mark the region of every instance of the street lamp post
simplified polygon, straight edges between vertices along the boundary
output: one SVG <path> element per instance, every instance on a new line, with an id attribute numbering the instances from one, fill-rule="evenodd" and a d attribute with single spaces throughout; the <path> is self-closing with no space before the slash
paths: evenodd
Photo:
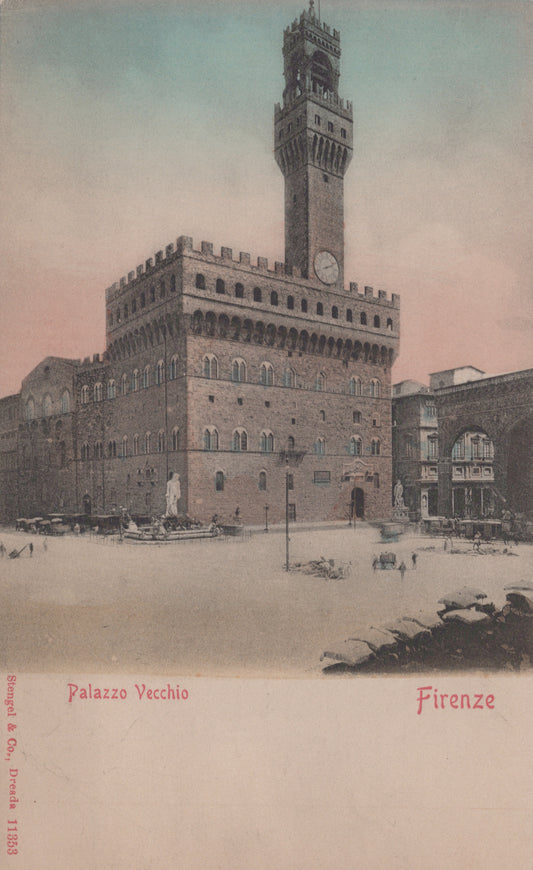
<path id="1" fill-rule="evenodd" d="M 286 462 L 285 485 L 285 527 L 286 549 L 286 560 L 285 569 L 287 572 L 290 570 L 289 553 L 289 481 L 289 458 L 287 455 Z"/>
<path id="2" fill-rule="evenodd" d="M 269 530 L 268 527 L 268 515 L 269 505 L 265 503 L 265 528 L 264 530 L 267 534 Z"/>

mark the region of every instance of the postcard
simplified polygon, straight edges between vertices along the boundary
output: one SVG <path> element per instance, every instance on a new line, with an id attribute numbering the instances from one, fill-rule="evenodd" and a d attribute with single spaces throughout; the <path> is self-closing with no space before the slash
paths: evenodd
<path id="1" fill-rule="evenodd" d="M 531 287 L 531 7 L 525 2 L 329 1 L 266 6 L 255 1 L 5 0 L 1 8 L 2 202 L 0 420 L 0 615 L 2 699 L 0 799 L 5 866 L 29 869 L 380 869 L 530 867 L 530 736 L 533 640 L 533 297 Z"/>

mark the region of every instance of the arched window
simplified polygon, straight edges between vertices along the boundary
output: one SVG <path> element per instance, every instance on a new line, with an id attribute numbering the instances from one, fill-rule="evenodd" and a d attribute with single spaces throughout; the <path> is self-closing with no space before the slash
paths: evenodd
<path id="1" fill-rule="evenodd" d="M 165 434 L 164 430 L 159 430 L 158 435 L 158 452 L 160 453 L 164 453 L 165 451 L 166 441 Z"/>
<path id="2" fill-rule="evenodd" d="M 260 383 L 268 386 L 273 385 L 274 377 L 274 370 L 272 365 L 267 362 L 263 362 L 260 367 Z"/>
<path id="3" fill-rule="evenodd" d="M 260 491 L 266 491 L 267 487 L 267 475 L 265 471 L 261 471 L 259 474 L 258 486 Z"/>
<path id="4" fill-rule="evenodd" d="M 361 396 L 361 382 L 360 378 L 352 377 L 349 382 L 349 395 L 356 395 Z"/>
<path id="5" fill-rule="evenodd" d="M 288 368 L 283 372 L 282 381 L 282 385 L 285 387 L 295 387 L 295 374 L 294 369 Z"/>
<path id="6" fill-rule="evenodd" d="M 246 380 L 246 365 L 243 359 L 238 358 L 233 360 L 232 365 L 232 381 L 236 383 L 245 382 Z"/>
<path id="7" fill-rule="evenodd" d="M 209 354 L 204 357 L 203 362 L 203 376 L 207 378 L 216 379 L 218 376 L 218 362 L 216 356 Z"/>
<path id="8" fill-rule="evenodd" d="M 26 403 L 25 410 L 25 417 L 27 421 L 32 421 L 35 417 L 35 402 L 33 397 L 29 397 Z M 83 394 L 83 389 L 82 392 Z"/>
<path id="9" fill-rule="evenodd" d="M 287 309 L 290 310 L 294 310 L 294 297 L 290 294 L 287 298 Z"/>
<path id="10" fill-rule="evenodd" d="M 144 292 L 143 291 L 140 295 L 140 305 L 141 309 L 145 307 L 146 305 L 146 297 Z"/>
<path id="11" fill-rule="evenodd" d="M 326 451 L 326 441 L 324 437 L 319 437 L 315 444 L 315 453 L 318 455 L 324 455 Z"/>
<path id="12" fill-rule="evenodd" d="M 380 390 L 381 386 L 380 381 L 376 379 L 372 379 L 370 385 L 370 396 L 374 398 L 380 398 Z"/>
<path id="13" fill-rule="evenodd" d="M 270 304 L 273 306 L 278 306 L 279 304 L 279 299 L 278 294 L 276 291 L 272 291 L 270 295 Z"/>
<path id="14" fill-rule="evenodd" d="M 307 313 L 308 309 L 308 304 L 306 299 L 302 299 L 301 302 L 301 310 L 303 313 Z"/>
<path id="15" fill-rule="evenodd" d="M 103 395 L 103 388 L 102 383 L 99 382 L 94 385 L 94 402 L 98 402 L 102 401 Z"/>
<path id="16" fill-rule="evenodd" d="M 131 388 L 133 392 L 135 392 L 139 390 L 139 385 L 140 379 L 139 372 L 136 368 L 132 374 Z"/>
<path id="17" fill-rule="evenodd" d="M 96 441 L 93 446 L 93 455 L 94 459 L 101 459 L 103 456 L 103 445 L 101 441 Z"/>
<path id="18" fill-rule="evenodd" d="M 166 294 L 166 290 L 165 283 L 164 278 L 160 279 L 160 298 L 163 298 Z"/>
<path id="19" fill-rule="evenodd" d="M 236 283 L 235 286 L 235 297 L 238 298 L 244 298 L 244 288 L 242 284 L 243 283 Z"/>
<path id="20" fill-rule="evenodd" d="M 238 452 L 246 452 L 247 450 L 248 440 L 246 431 L 242 429 L 238 429 L 234 431 L 232 438 L 232 447 L 233 451 Z"/>
<path id="21" fill-rule="evenodd" d="M 293 436 L 289 436 L 287 442 L 287 447 L 288 451 L 294 451 L 295 447 L 295 439 Z"/>
<path id="22" fill-rule="evenodd" d="M 140 435 L 136 434 L 133 437 L 133 455 L 135 456 L 139 455 L 139 436 Z"/>
<path id="23" fill-rule="evenodd" d="M 173 293 L 176 291 L 176 278 L 175 274 L 171 274 L 170 279 L 170 292 Z"/>
<path id="24" fill-rule="evenodd" d="M 174 451 L 178 451 L 179 449 L 179 429 L 177 426 L 173 428 L 172 433 L 172 450 Z"/>
<path id="25" fill-rule="evenodd" d="M 204 434 L 204 449 L 208 451 L 218 450 L 219 444 L 219 440 L 218 431 L 213 427 L 205 429 Z"/>
<path id="26" fill-rule="evenodd" d="M 128 319 L 129 314 L 128 305 L 129 304 L 124 304 L 124 319 Z"/>
<path id="27" fill-rule="evenodd" d="M 205 281 L 205 277 L 202 273 L 197 273 L 195 281 L 195 285 L 197 289 L 205 290 L 206 286 Z"/>
<path id="28" fill-rule="evenodd" d="M 316 391 L 325 391 L 327 383 L 326 374 L 322 371 L 316 376 L 315 387 Z"/>
<path id="29" fill-rule="evenodd" d="M 43 417 L 49 417 L 52 413 L 52 397 L 48 392 L 43 399 Z"/>
<path id="30" fill-rule="evenodd" d="M 253 292 L 253 300 L 256 302 L 261 302 L 262 300 L 262 292 L 260 288 L 258 287 L 254 287 Z"/>
<path id="31" fill-rule="evenodd" d="M 225 283 L 222 279 L 218 278 L 216 281 L 216 293 L 220 294 L 224 294 L 225 292 Z"/>
<path id="32" fill-rule="evenodd" d="M 121 319 L 121 312 L 119 307 L 116 311 L 116 322 L 119 323 Z"/>
<path id="33" fill-rule="evenodd" d="M 128 437 L 129 436 L 125 435 L 122 437 L 121 452 L 121 457 L 125 459 L 128 455 Z"/>
<path id="34" fill-rule="evenodd" d="M 360 411 L 354 409 L 353 414 L 353 422 L 356 423 L 361 423 L 362 419 L 362 415 Z"/>
<path id="35" fill-rule="evenodd" d="M 149 388 L 150 384 L 150 368 L 148 364 L 144 369 L 143 372 L 143 389 Z"/>
<path id="36" fill-rule="evenodd" d="M 377 315 L 375 315 L 374 318 L 374 328 L 380 328 L 380 317 Z"/>
<path id="37" fill-rule="evenodd" d="M 388 318 L 386 324 L 386 326 L 388 330 L 392 330 L 393 328 L 393 320 L 390 318 Z"/>
<path id="38" fill-rule="evenodd" d="M 362 440 L 360 436 L 353 436 L 350 441 L 350 454 L 358 456 L 362 454 Z"/>
<path id="39" fill-rule="evenodd" d="M 215 491 L 220 492 L 224 490 L 225 475 L 223 471 L 216 471 L 215 476 Z"/>
<path id="40" fill-rule="evenodd" d="M 68 414 L 70 409 L 70 394 L 68 390 L 64 390 L 61 396 L 61 414 Z"/>
<path id="41" fill-rule="evenodd" d="M 151 434 L 149 431 L 145 433 L 144 440 L 144 451 L 145 455 L 150 453 L 151 443 Z"/>
<path id="42" fill-rule="evenodd" d="M 319 302 L 318 302 L 316 306 L 316 314 L 319 316 L 323 316 L 323 303 Z"/>
<path id="43" fill-rule="evenodd" d="M 169 370 L 169 380 L 173 380 L 177 378 L 178 364 L 178 356 L 174 355 L 171 360 Z"/>
<path id="44" fill-rule="evenodd" d="M 83 385 L 81 391 L 80 396 L 80 400 L 81 404 L 87 404 L 89 401 L 89 388 L 87 385 Z"/>
<path id="45" fill-rule="evenodd" d="M 125 396 L 127 393 L 127 387 L 128 379 L 126 373 L 124 373 L 121 378 L 121 395 Z"/>
<path id="46" fill-rule="evenodd" d="M 353 322 L 353 314 L 351 309 L 347 309 L 346 314 L 346 318 L 347 322 Z"/>
<path id="47" fill-rule="evenodd" d="M 113 314 L 110 310 L 108 313 L 108 324 L 110 327 L 113 326 Z"/>
<path id="48" fill-rule="evenodd" d="M 155 302 L 155 287 L 152 285 L 150 288 L 150 301 L 151 303 Z"/>
<path id="49" fill-rule="evenodd" d="M 164 378 L 164 361 L 160 359 L 157 363 L 155 371 L 155 381 L 156 385 L 162 385 Z"/>
<path id="50" fill-rule="evenodd" d="M 374 455 L 380 455 L 380 440 L 378 439 L 373 439 L 371 443 L 371 454 Z"/>
<path id="51" fill-rule="evenodd" d="M 90 450 L 88 442 L 84 442 L 81 447 L 81 458 L 84 462 L 90 458 Z"/>
<path id="52" fill-rule="evenodd" d="M 325 410 L 320 410 L 320 419 L 321 421 L 325 421 L 326 419 L 326 415 Z"/>
<path id="53" fill-rule="evenodd" d="M 274 437 L 272 432 L 268 431 L 262 431 L 260 438 L 260 448 L 261 452 L 269 453 L 273 452 L 274 448 Z"/>
<path id="54" fill-rule="evenodd" d="M 332 308 L 331 315 L 333 319 L 338 319 L 338 307 L 336 306 L 332 306 Z"/>
<path id="55" fill-rule="evenodd" d="M 360 317 L 360 324 L 363 325 L 367 325 L 367 316 L 365 312 L 361 312 Z"/>
<path id="56" fill-rule="evenodd" d="M 117 454 L 117 448 L 116 441 L 111 439 L 108 443 L 108 457 L 111 458 L 115 458 Z"/>
<path id="57" fill-rule="evenodd" d="M 116 383 L 114 379 L 112 379 L 108 381 L 107 386 L 107 398 L 110 399 L 114 399 L 116 396 Z"/>

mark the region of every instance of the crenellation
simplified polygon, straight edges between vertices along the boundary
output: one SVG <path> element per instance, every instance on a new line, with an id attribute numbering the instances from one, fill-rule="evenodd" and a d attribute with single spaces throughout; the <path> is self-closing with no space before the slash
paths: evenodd
<path id="1" fill-rule="evenodd" d="M 205 255 L 212 256 L 213 256 L 213 245 L 211 242 L 203 241 L 201 243 L 201 253 Z"/>
<path id="2" fill-rule="evenodd" d="M 373 298 L 373 287 L 371 286 L 365 286 L 364 289 L 364 296 L 367 298 Z"/>
<path id="3" fill-rule="evenodd" d="M 136 272 L 137 278 L 141 277 L 144 271 L 143 265 L 141 264 L 136 267 Z"/>
<path id="4" fill-rule="evenodd" d="M 349 284 L 349 292 L 353 294 L 358 294 L 358 283 L 356 282 L 351 281 Z"/>
<path id="5" fill-rule="evenodd" d="M 145 262 L 145 271 L 146 273 L 150 272 L 153 268 L 153 258 L 149 257 Z"/>
<path id="6" fill-rule="evenodd" d="M 129 272 L 128 273 L 128 283 L 130 283 L 134 281 L 135 279 L 135 271 L 131 271 Z"/>
<path id="7" fill-rule="evenodd" d="M 222 247 L 221 250 L 221 258 L 224 260 L 232 260 L 232 248 L 226 247 Z"/>
<path id="8" fill-rule="evenodd" d="M 275 274 L 282 275 L 286 274 L 285 273 L 285 264 L 282 262 L 276 261 L 275 264 Z"/>
<path id="9" fill-rule="evenodd" d="M 251 263 L 250 253 L 240 252 L 239 256 L 239 260 L 240 264 L 245 266 L 250 267 Z"/>
<path id="10" fill-rule="evenodd" d="M 164 251 L 160 250 L 156 252 L 155 257 L 155 266 L 160 265 L 163 259 L 163 252 Z"/>
<path id="11" fill-rule="evenodd" d="M 172 255 L 174 251 L 174 247 L 173 243 L 171 243 L 166 246 L 165 251 L 165 258 L 167 259 L 172 256 Z"/>
<path id="12" fill-rule="evenodd" d="M 127 281 L 125 276 L 122 276 L 120 279 L 119 284 L 120 288 L 123 288 L 125 286 L 126 286 Z"/>
<path id="13" fill-rule="evenodd" d="M 268 270 L 268 259 L 263 257 L 258 257 L 257 260 L 257 268 L 261 270 Z"/>
<path id="14" fill-rule="evenodd" d="M 378 292 L 378 298 L 381 299 L 387 299 L 387 294 L 385 290 L 379 289 Z"/>

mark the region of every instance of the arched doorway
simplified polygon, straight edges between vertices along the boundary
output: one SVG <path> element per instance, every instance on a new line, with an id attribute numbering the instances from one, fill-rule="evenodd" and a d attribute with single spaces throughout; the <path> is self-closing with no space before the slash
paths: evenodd
<path id="1" fill-rule="evenodd" d="M 363 489 L 357 487 L 352 489 L 351 498 L 351 518 L 353 518 L 355 512 L 355 517 L 361 519 L 364 517 L 364 493 Z"/>
<path id="2" fill-rule="evenodd" d="M 533 513 L 533 419 L 525 419 L 516 424 L 510 432 L 508 455 L 507 476 L 507 499 L 511 509 L 519 513 Z"/>
<path id="3" fill-rule="evenodd" d="M 85 494 L 83 497 L 83 513 L 86 515 L 90 515 L 92 511 L 91 498 L 89 494 Z"/>

